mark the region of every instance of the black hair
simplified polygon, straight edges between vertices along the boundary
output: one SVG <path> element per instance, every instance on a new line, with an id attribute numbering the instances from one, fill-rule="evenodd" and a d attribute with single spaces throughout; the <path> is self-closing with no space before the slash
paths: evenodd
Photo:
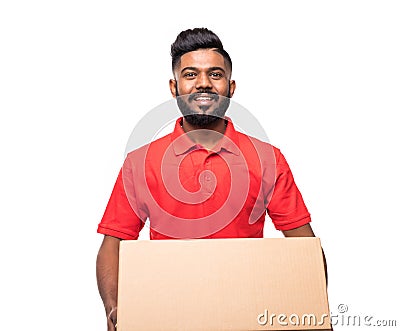
<path id="1" fill-rule="evenodd" d="M 230 57 L 228 53 L 224 50 L 223 45 L 221 41 L 217 35 L 213 32 L 206 28 L 196 28 L 183 31 L 178 35 L 175 41 L 171 46 L 172 66 L 173 71 L 179 63 L 182 55 L 189 52 L 201 49 L 212 49 L 219 53 L 223 56 L 229 70 L 232 71 L 232 62 Z"/>

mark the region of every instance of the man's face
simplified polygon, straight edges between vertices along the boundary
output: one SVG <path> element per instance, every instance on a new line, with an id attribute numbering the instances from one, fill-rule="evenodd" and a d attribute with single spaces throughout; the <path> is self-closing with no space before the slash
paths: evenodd
<path id="1" fill-rule="evenodd" d="M 235 82 L 230 80 L 230 70 L 226 65 L 223 56 L 217 52 L 211 49 L 202 49 L 184 54 L 181 58 L 180 62 L 175 69 L 175 80 L 170 80 L 170 86 L 172 95 L 177 98 L 177 102 L 180 109 L 186 120 L 193 125 L 203 127 L 208 125 L 223 117 L 229 105 L 229 98 L 232 96 L 235 89 Z"/>

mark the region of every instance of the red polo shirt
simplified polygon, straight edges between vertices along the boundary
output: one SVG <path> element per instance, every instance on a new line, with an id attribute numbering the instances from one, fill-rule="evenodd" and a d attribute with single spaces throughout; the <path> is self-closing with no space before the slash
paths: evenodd
<path id="1" fill-rule="evenodd" d="M 208 150 L 190 140 L 180 125 L 182 118 L 176 121 L 174 132 L 128 154 L 123 166 L 119 174 L 104 215 L 98 227 L 98 232 L 123 239 L 137 239 L 146 219 L 150 219 L 150 239 L 193 238 L 219 238 L 262 237 L 266 211 L 277 230 L 290 230 L 309 223 L 311 219 L 285 159 L 279 150 L 271 145 L 236 131 L 228 119 L 225 133 L 213 150 Z"/>

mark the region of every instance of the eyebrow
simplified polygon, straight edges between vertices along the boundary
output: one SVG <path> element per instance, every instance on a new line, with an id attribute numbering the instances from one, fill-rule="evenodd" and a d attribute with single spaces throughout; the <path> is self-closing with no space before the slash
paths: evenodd
<path id="1" fill-rule="evenodd" d="M 208 71 L 214 71 L 219 70 L 225 73 L 225 70 L 223 68 L 216 66 L 217 67 L 212 67 L 208 68 Z M 196 71 L 199 69 L 195 67 L 186 67 L 182 69 L 181 72 L 182 73 L 186 70 L 191 70 Z"/>

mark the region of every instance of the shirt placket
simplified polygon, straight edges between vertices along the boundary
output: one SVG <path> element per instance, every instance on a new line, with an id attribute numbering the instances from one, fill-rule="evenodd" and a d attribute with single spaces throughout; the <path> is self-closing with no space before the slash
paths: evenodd
<path id="1" fill-rule="evenodd" d="M 204 184 L 204 190 L 208 193 L 214 192 L 213 191 L 214 184 L 213 182 L 213 178 L 211 174 L 213 172 L 212 165 L 212 161 L 214 154 L 215 153 L 208 153 L 204 160 L 203 169 L 206 171 L 204 177 L 204 181 L 203 186 Z M 212 196 L 209 198 L 212 199 Z"/>

